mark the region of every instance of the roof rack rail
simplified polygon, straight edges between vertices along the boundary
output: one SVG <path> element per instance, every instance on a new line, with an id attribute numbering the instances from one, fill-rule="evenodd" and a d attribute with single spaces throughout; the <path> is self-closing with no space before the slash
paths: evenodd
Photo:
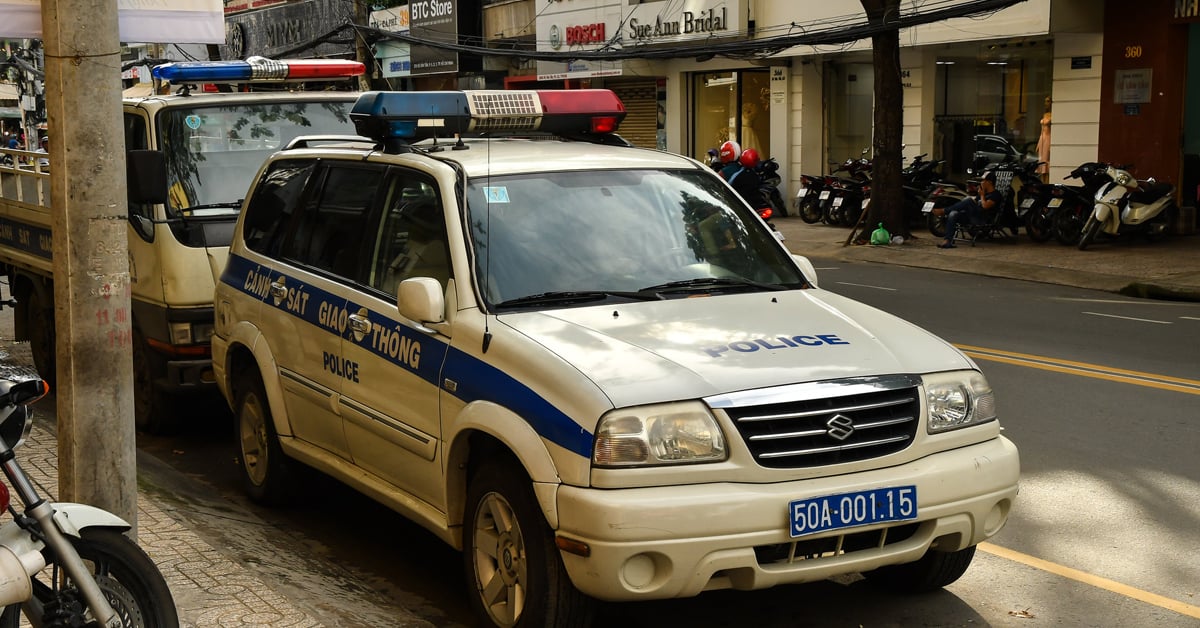
<path id="1" fill-rule="evenodd" d="M 310 147 L 312 144 L 320 142 L 337 142 L 346 143 L 367 144 L 373 147 L 379 147 L 382 145 L 377 141 L 363 136 L 351 135 L 304 135 L 293 138 L 282 150 L 302 149 Z"/>

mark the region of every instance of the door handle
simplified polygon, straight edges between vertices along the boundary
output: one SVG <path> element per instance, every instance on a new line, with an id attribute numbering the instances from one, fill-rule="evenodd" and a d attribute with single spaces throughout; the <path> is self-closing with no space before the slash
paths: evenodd
<path id="1" fill-rule="evenodd" d="M 356 314 L 353 314 L 348 317 L 349 328 L 356 333 L 365 335 L 370 332 L 371 326 L 369 320 Z"/>
<path id="2" fill-rule="evenodd" d="M 281 281 L 280 283 L 271 283 L 269 290 L 271 296 L 276 299 L 282 299 L 286 297 L 287 293 L 287 288 Z"/>

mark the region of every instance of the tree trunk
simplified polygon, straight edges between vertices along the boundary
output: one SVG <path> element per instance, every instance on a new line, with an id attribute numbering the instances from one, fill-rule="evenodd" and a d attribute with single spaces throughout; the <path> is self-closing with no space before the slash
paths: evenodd
<path id="1" fill-rule="evenodd" d="M 894 29 L 880 31 L 872 37 L 874 76 L 874 115 L 871 198 L 868 214 L 857 240 L 862 243 L 881 222 L 892 235 L 902 235 L 906 240 L 912 236 L 904 213 L 901 171 L 903 167 L 901 143 L 903 126 L 902 119 L 903 96 L 899 52 L 899 31 Z M 900 0 L 861 0 L 869 21 L 874 26 L 884 26 L 899 20 Z"/>

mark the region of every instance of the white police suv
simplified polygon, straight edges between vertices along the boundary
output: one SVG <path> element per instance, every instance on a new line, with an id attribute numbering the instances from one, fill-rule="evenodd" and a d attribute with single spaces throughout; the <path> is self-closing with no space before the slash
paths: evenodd
<path id="1" fill-rule="evenodd" d="M 755 589 L 855 572 L 899 589 L 926 590 L 949 584 L 966 570 L 977 544 L 1001 530 L 1018 491 L 1017 449 L 1001 435 L 992 389 L 975 364 L 947 343 L 902 320 L 818 288 L 811 263 L 789 254 L 756 213 L 705 165 L 677 155 L 629 147 L 614 134 L 625 110 L 610 90 L 364 93 L 351 112 L 361 138 L 302 138 L 267 160 L 248 195 L 215 297 L 214 371 L 237 417 L 244 482 L 250 496 L 267 503 L 287 498 L 298 462 L 322 470 L 411 518 L 462 551 L 473 602 L 482 618 L 497 626 L 576 626 L 588 623 L 590 601 L 688 597 L 713 588 Z"/>

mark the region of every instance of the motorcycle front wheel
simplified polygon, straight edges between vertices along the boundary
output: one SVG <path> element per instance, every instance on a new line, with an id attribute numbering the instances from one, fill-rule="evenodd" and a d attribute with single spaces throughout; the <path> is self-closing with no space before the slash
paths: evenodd
<path id="1" fill-rule="evenodd" d="M 126 628 L 174 628 L 179 626 L 177 611 L 167 583 L 154 563 L 136 543 L 116 530 L 99 528 L 81 530 L 81 538 L 67 537 L 95 579 L 103 594 Z M 24 604 L 6 607 L 0 617 L 0 627 L 6 628 L 19 626 L 22 611 L 33 625 L 53 625 L 84 626 L 96 621 L 89 611 L 77 586 L 54 561 L 55 557 L 46 549 L 47 569 L 33 581 L 34 599 Z"/>
<path id="2" fill-rule="evenodd" d="M 1025 223 L 1026 231 L 1032 241 L 1037 242 L 1047 242 L 1052 236 L 1052 229 L 1053 211 L 1047 208 L 1033 207 L 1025 214 Z"/>
<path id="3" fill-rule="evenodd" d="M 944 238 L 946 235 L 946 218 L 944 213 L 940 215 L 930 212 L 926 217 L 927 227 L 932 235 L 939 238 Z"/>
<path id="4" fill-rule="evenodd" d="M 1087 220 L 1083 228 L 1078 244 L 1078 250 L 1085 250 L 1094 240 L 1102 225 L 1094 216 L 1090 216 Z"/>

